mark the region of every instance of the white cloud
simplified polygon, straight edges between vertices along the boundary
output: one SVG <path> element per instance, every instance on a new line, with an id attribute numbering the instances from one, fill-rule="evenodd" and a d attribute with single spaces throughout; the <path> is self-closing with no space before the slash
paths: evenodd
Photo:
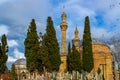
<path id="1" fill-rule="evenodd" d="M 49 0 L 34 0 L 36 1 L 30 0 L 9 0 L 9 2 L 5 3 L 3 4 L 5 5 L 0 5 L 0 22 L 4 22 L 11 25 L 9 29 L 10 33 L 9 31 L 9 36 L 12 36 L 17 35 L 16 38 L 17 37 L 20 35 L 24 35 L 27 34 L 24 32 L 26 32 L 30 22 L 32 18 L 33 18 L 40 23 L 42 23 L 46 21 L 46 17 L 50 14 L 51 4 L 50 5 Z M 43 31 L 42 27 L 41 30 Z M 17 34 L 18 34 L 19 34 L 18 36 Z"/>
<path id="2" fill-rule="evenodd" d="M 13 62 L 17 60 L 16 58 L 13 58 L 13 56 L 8 56 L 8 58 L 7 62 Z"/>
<path id="3" fill-rule="evenodd" d="M 8 26 L 6 25 L 1 25 L 0 23 L 0 36 L 2 36 L 4 34 L 8 34 L 9 30 L 8 31 Z"/>
<path id="4" fill-rule="evenodd" d="M 66 2 L 60 4 L 54 12 L 57 11 L 62 10 L 62 6 L 65 5 L 65 10 L 69 19 L 70 20 L 71 20 L 72 25 L 70 25 L 68 24 L 69 27 L 67 28 L 74 28 L 75 25 L 78 24 L 78 26 L 81 25 L 84 27 L 85 26 L 81 24 L 84 24 L 84 19 L 86 15 L 90 16 L 91 27 L 95 26 L 94 27 L 96 28 L 91 28 L 91 30 L 93 37 L 98 38 L 103 38 L 104 35 L 104 38 L 109 38 L 113 36 L 114 32 L 118 32 L 120 28 L 119 29 L 120 25 L 119 24 L 120 20 L 119 15 L 120 17 L 120 12 L 119 8 L 120 8 L 119 2 L 120 3 L 118 0 L 114 1 L 116 0 L 111 1 L 109 0 L 94 0 L 94 2 L 93 2 L 89 0 L 86 1 L 86 2 L 83 0 L 69 0 L 65 1 Z M 71 33 L 73 38 L 73 29 L 67 29 L 69 30 L 68 33 L 69 33 L 68 36 L 69 38 L 69 35 L 71 39 Z M 82 30 L 81 29 L 84 29 L 81 26 L 80 30 L 82 31 L 80 31 L 80 37 L 83 32 L 83 30 Z M 111 25 L 117 25 L 117 27 L 115 28 Z M 99 20 L 102 25 L 103 26 L 99 25 L 99 24 Z M 97 16 L 101 17 L 97 19 L 96 16 Z M 119 21 L 118 23 L 116 20 L 117 18 Z M 102 20 L 99 19 L 102 18 Z M 68 20 L 67 22 L 69 23 Z"/>
<path id="5" fill-rule="evenodd" d="M 77 25 L 79 26 L 78 29 L 80 37 L 81 39 L 83 35 L 84 24 L 84 20 L 85 16 L 90 16 L 91 28 L 91 32 L 93 37 L 98 38 L 103 38 L 103 34 L 105 38 L 110 38 L 113 34 L 113 32 L 118 31 L 119 31 L 119 23 L 116 23 L 116 18 L 119 18 L 120 14 L 120 10 L 119 9 L 120 5 L 118 5 L 119 1 L 120 0 L 93 0 L 95 1 L 87 0 L 71 0 L 59 1 L 62 2 L 57 5 L 54 5 L 50 3 L 50 0 L 34 0 L 36 1 L 31 0 L 0 0 L 0 4 L 4 3 L 4 5 L 0 5 L 0 20 L 7 23 L 12 25 L 8 30 L 8 26 L 4 25 L 0 25 L 0 36 L 3 34 L 8 34 L 10 38 L 10 35 L 14 36 L 16 38 L 20 39 L 17 37 L 24 38 L 24 36 L 22 37 L 18 35 L 25 35 L 27 30 L 27 28 L 32 18 L 35 18 L 37 26 L 38 26 L 38 32 L 40 31 L 44 33 L 45 32 L 46 22 L 46 18 L 47 16 L 52 14 L 52 15 L 54 22 L 55 25 L 60 25 L 61 21 L 61 14 L 63 5 L 65 5 L 65 11 L 67 14 L 68 29 L 67 30 L 67 40 L 72 40 L 74 37 L 74 31 Z M 16 48 L 13 52 L 14 56 L 12 57 L 10 57 L 8 58 L 12 60 L 17 59 L 23 57 L 25 55 Z M 59 43 L 61 40 L 61 32 L 59 26 L 56 26 L 56 32 Z M 18 42 L 13 39 L 10 41 L 8 41 L 8 45 L 11 47 L 18 46 Z M 98 16 L 102 18 L 103 20 L 104 21 L 100 23 L 104 23 L 102 26 L 98 24 L 98 25 L 95 24 L 99 23 L 99 19 L 100 18 L 96 19 L 96 16 Z M 111 24 L 116 25 L 118 25 L 117 29 L 116 27 L 115 29 L 111 29 Z M 8 2 L 9 1 L 9 2 L 14 1 L 13 3 L 5 3 Z M 14 34 L 18 34 L 17 36 Z M 23 43 L 23 41 L 20 42 Z M 112 8 L 110 7 L 113 6 Z M 112 32 L 107 32 L 110 31 Z M 9 31 L 9 35 L 8 33 Z"/>
<path id="6" fill-rule="evenodd" d="M 42 32 L 44 34 L 45 33 L 46 25 L 37 21 L 36 20 L 37 30 L 39 36 L 39 32 Z"/>
<path id="7" fill-rule="evenodd" d="M 25 58 L 24 55 L 24 53 L 20 52 L 16 47 L 13 52 L 15 58 L 17 59 L 21 58 Z"/>
<path id="8" fill-rule="evenodd" d="M 68 7 L 68 11 L 74 14 L 77 14 L 75 15 L 76 17 L 75 17 L 75 20 L 76 18 L 81 18 L 81 19 L 84 19 L 85 18 L 85 16 L 90 16 L 90 17 L 94 17 L 96 14 L 95 11 L 93 11 L 92 9 L 88 8 L 79 5 L 73 5 L 71 7 Z M 79 21 L 80 19 L 78 19 Z M 70 5 L 69 5 L 70 6 Z M 71 9 L 72 9 L 72 10 Z M 76 16 L 77 15 L 77 16 Z"/>
<path id="9" fill-rule="evenodd" d="M 8 55 L 8 57 L 7 64 L 10 64 L 6 66 L 8 66 L 9 70 L 10 69 L 13 62 L 17 61 L 16 60 L 21 58 L 25 58 L 24 55 L 24 53 L 20 52 L 16 47 L 13 52 L 13 53 L 12 57 L 11 55 Z"/>
<path id="10" fill-rule="evenodd" d="M 107 31 L 107 30 L 103 28 L 99 28 L 93 27 L 91 29 L 92 36 L 93 38 L 106 39 L 110 39 L 110 38 L 113 34 L 112 33 Z"/>
<path id="11" fill-rule="evenodd" d="M 24 53 L 20 52 L 16 47 L 13 52 L 13 56 L 9 56 L 8 54 L 8 58 L 7 62 L 12 62 L 16 61 L 16 60 L 21 58 L 25 58 L 24 55 Z"/>
<path id="12" fill-rule="evenodd" d="M 7 43 L 8 41 L 8 46 L 11 47 L 18 46 L 18 44 L 16 40 L 8 40 Z"/>

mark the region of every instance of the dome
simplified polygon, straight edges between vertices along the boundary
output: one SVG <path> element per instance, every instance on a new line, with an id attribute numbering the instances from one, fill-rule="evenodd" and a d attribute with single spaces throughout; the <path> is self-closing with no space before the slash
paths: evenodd
<path id="1" fill-rule="evenodd" d="M 22 58 L 17 60 L 13 63 L 16 65 L 26 65 L 26 59 Z"/>
<path id="2" fill-rule="evenodd" d="M 92 44 L 104 44 L 104 43 L 95 38 L 92 38 Z M 77 46 L 82 46 L 83 39 L 82 41 L 81 39 L 78 43 L 74 43 L 76 47 Z"/>
<path id="3" fill-rule="evenodd" d="M 105 44 L 101 42 L 97 39 L 93 38 L 92 40 L 92 44 Z"/>

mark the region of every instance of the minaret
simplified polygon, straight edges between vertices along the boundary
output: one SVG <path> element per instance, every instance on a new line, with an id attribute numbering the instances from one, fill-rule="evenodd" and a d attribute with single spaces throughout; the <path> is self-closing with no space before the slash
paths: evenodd
<path id="1" fill-rule="evenodd" d="M 63 11 L 61 18 L 62 18 L 62 23 L 60 25 L 62 36 L 62 47 L 61 58 L 61 62 L 62 62 L 60 66 L 59 72 L 62 73 L 67 71 L 67 61 L 66 48 L 66 32 L 68 25 L 67 27 L 66 18 L 67 17 L 65 12 Z"/>
<path id="2" fill-rule="evenodd" d="M 74 32 L 75 36 L 73 42 L 74 40 L 74 44 L 78 44 L 79 40 L 80 41 L 79 37 L 79 33 L 77 28 L 76 26 L 75 34 Z"/>
<path id="3" fill-rule="evenodd" d="M 77 27 L 76 28 L 74 34 L 75 36 L 73 40 L 73 42 L 76 48 L 80 53 L 82 56 L 81 52 L 82 53 L 80 45 L 79 41 L 80 43 L 79 34 Z"/>
<path id="4" fill-rule="evenodd" d="M 66 55 L 66 32 L 68 25 L 67 27 L 66 18 L 67 17 L 65 12 L 63 11 L 61 18 L 62 18 L 62 22 L 60 26 L 62 34 L 62 54 L 60 55 Z"/>

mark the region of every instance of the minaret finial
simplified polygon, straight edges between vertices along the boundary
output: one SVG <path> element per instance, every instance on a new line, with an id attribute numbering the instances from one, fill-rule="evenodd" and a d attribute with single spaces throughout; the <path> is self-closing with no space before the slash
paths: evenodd
<path id="1" fill-rule="evenodd" d="M 80 39 L 79 38 L 79 33 L 77 28 L 77 24 L 76 27 L 74 34 L 75 34 L 75 35 L 73 40 L 75 44 L 75 45 L 79 43 Z"/>
<path id="2" fill-rule="evenodd" d="M 65 7 L 64 5 L 63 7 L 63 11 L 61 16 L 62 18 L 62 24 L 66 24 L 66 17 L 67 17 L 64 9 Z"/>
<path id="3" fill-rule="evenodd" d="M 65 5 L 63 5 L 63 9 L 62 12 L 65 12 Z"/>
<path id="4" fill-rule="evenodd" d="M 77 23 L 76 25 L 76 31 L 77 29 Z"/>
<path id="5" fill-rule="evenodd" d="M 77 24 L 76 27 L 75 34 L 78 34 Z"/>

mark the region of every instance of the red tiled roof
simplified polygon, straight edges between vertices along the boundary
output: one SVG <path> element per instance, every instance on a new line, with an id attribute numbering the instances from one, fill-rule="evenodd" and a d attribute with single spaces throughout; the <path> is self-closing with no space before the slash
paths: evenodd
<path id="1" fill-rule="evenodd" d="M 3 80 L 10 80 L 10 75 L 8 74 L 2 74 L 1 77 Z"/>

